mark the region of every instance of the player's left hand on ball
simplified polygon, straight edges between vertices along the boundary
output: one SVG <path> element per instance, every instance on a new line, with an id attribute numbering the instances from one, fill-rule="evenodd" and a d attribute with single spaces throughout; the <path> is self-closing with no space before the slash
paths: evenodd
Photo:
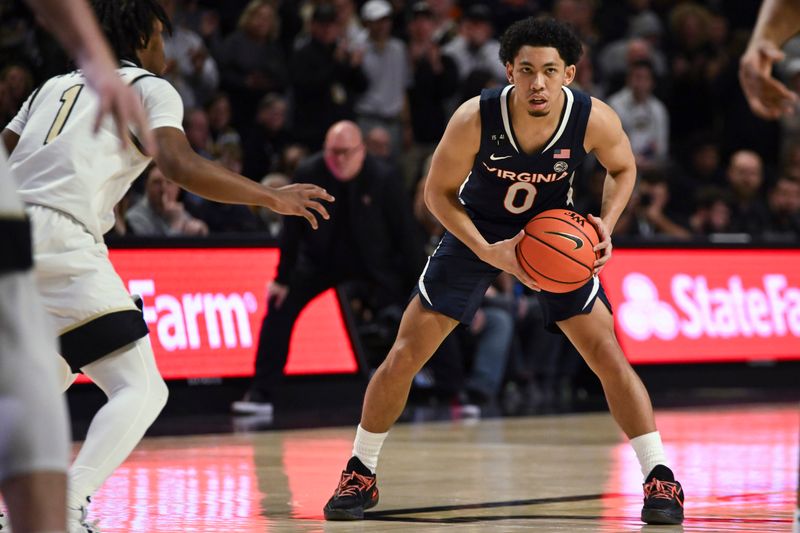
<path id="1" fill-rule="evenodd" d="M 602 218 L 589 214 L 587 219 L 592 223 L 596 230 L 600 241 L 593 249 L 596 252 L 600 252 L 600 257 L 594 263 L 593 275 L 598 275 L 604 266 L 612 256 L 612 248 L 611 235 L 602 219 Z"/>
<path id="2" fill-rule="evenodd" d="M 332 202 L 336 199 L 324 189 L 316 185 L 299 183 L 288 185 L 275 189 L 275 203 L 269 207 L 280 214 L 301 216 L 305 218 L 314 229 L 318 229 L 318 221 L 314 212 L 326 220 L 330 218 L 326 208 L 319 200 Z"/>

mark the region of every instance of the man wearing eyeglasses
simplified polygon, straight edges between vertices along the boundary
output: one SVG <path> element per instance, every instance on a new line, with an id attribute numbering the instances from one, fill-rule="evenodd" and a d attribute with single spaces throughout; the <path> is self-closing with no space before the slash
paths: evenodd
<path id="1" fill-rule="evenodd" d="M 338 199 L 328 209 L 331 219 L 315 231 L 310 231 L 286 217 L 280 239 L 280 261 L 276 277 L 268 289 L 268 309 L 261 329 L 253 382 L 243 400 L 233 403 L 233 411 L 240 414 L 254 414 L 270 417 L 273 412 L 273 395 L 282 378 L 294 324 L 299 314 L 312 299 L 325 290 L 347 281 L 367 282 L 377 308 L 396 303 L 402 305 L 415 282 L 424 260 L 423 246 L 400 178 L 381 162 L 366 153 L 362 133 L 355 123 L 348 121 L 336 122 L 327 132 L 323 150 L 304 160 L 295 172 L 295 180 L 321 185 Z"/>

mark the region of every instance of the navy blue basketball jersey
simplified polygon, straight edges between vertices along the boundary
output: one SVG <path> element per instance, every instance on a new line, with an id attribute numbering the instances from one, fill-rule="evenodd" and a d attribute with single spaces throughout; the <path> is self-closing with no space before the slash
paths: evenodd
<path id="1" fill-rule="evenodd" d="M 572 181 L 576 170 L 585 159 L 584 138 L 591 107 L 591 98 L 586 94 L 563 87 L 565 102 L 558 125 L 554 133 L 538 153 L 526 154 L 517 140 L 511 122 L 509 101 L 512 85 L 483 90 L 480 97 L 481 143 L 471 171 L 459 190 L 459 198 L 471 218 L 482 233 L 496 233 L 488 228 L 507 227 L 511 229 L 510 237 L 537 214 L 548 209 L 572 207 Z"/>

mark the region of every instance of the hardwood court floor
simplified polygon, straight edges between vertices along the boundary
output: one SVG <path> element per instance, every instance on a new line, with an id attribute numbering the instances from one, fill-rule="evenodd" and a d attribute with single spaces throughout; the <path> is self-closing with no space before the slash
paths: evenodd
<path id="1" fill-rule="evenodd" d="M 352 446 L 353 427 L 346 428 L 146 439 L 95 497 L 90 518 L 99 519 L 103 532 L 325 532 L 556 531 L 561 532 L 790 531 L 798 477 L 798 405 L 660 411 L 657 416 L 669 459 L 685 488 L 687 519 L 683 527 L 644 526 L 638 519 L 642 496 L 640 471 L 632 451 L 606 413 L 397 425 L 385 444 L 379 468 L 380 503 L 364 522 L 325 523 L 320 510 L 333 490 Z"/>

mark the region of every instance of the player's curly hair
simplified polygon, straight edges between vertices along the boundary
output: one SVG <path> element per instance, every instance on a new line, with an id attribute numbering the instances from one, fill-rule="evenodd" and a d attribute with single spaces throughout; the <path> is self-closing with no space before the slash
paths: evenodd
<path id="1" fill-rule="evenodd" d="M 565 61 L 567 66 L 576 64 L 582 54 L 582 44 L 578 36 L 570 27 L 551 18 L 539 19 L 530 17 L 515 22 L 505 31 L 500 40 L 500 48 L 499 53 L 500 59 L 504 64 L 513 62 L 520 49 L 525 45 L 537 47 L 552 47 L 557 49 L 561 58 Z"/>
<path id="2" fill-rule="evenodd" d="M 172 28 L 169 18 L 158 0 L 92 0 L 91 3 L 103 31 L 113 51 L 119 59 L 126 59 L 139 65 L 136 51 L 147 47 L 156 20 L 161 21 L 166 31 L 172 33 Z"/>

